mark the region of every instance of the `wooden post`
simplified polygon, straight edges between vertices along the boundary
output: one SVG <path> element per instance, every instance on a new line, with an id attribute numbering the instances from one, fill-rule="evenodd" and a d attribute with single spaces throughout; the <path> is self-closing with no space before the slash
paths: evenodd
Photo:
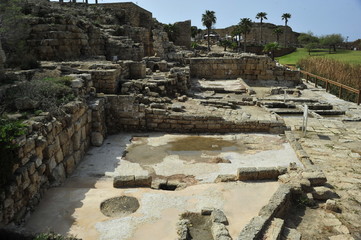
<path id="1" fill-rule="evenodd" d="M 326 92 L 330 91 L 329 90 L 329 83 L 330 82 L 326 81 Z"/>
<path id="2" fill-rule="evenodd" d="M 339 97 L 341 100 L 342 94 L 342 85 L 340 85 L 339 92 Z"/>
<path id="3" fill-rule="evenodd" d="M 315 78 L 315 86 L 317 89 L 317 82 L 318 78 L 316 76 Z"/>
<path id="4" fill-rule="evenodd" d="M 361 90 L 359 90 L 358 97 L 358 99 L 357 104 L 360 105 L 361 103 Z"/>

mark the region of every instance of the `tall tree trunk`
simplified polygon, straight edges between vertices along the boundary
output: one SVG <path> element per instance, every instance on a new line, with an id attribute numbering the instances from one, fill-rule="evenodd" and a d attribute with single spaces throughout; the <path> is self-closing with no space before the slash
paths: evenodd
<path id="1" fill-rule="evenodd" d="M 210 51 L 210 28 L 207 28 L 207 37 L 208 51 Z"/>

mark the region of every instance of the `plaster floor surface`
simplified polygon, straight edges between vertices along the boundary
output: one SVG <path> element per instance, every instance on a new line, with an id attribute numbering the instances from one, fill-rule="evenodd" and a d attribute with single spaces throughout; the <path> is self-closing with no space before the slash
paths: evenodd
<path id="1" fill-rule="evenodd" d="M 199 213 L 203 208 L 218 208 L 224 211 L 230 223 L 228 228 L 231 235 L 234 240 L 243 228 L 259 211 L 267 202 L 280 185 L 276 182 L 246 182 L 212 183 L 217 174 L 235 174 L 238 167 L 257 166 L 263 167 L 278 166 L 287 166 L 291 162 L 296 162 L 300 165 L 295 154 L 287 142 L 277 135 L 259 134 L 236 134 L 209 136 L 225 140 L 247 140 L 254 147 L 253 142 L 258 142 L 259 146 L 274 146 L 270 149 L 266 147 L 243 149 L 239 152 L 231 152 L 238 150 L 232 148 L 230 152 L 224 151 L 218 154 L 227 154 L 230 163 L 210 163 L 189 161 L 176 156 L 172 167 L 172 159 L 167 156 L 156 164 L 150 164 L 157 175 L 161 175 L 190 172 L 197 179 L 198 183 L 181 190 L 171 191 L 156 190 L 147 188 L 117 189 L 113 188 L 113 177 L 124 173 L 137 175 L 147 171 L 145 160 L 135 163 L 123 159 L 123 153 L 126 148 L 135 143 L 129 142 L 135 134 L 125 134 L 109 136 L 104 143 L 102 147 L 90 149 L 85 158 L 74 172 L 62 186 L 55 187 L 47 191 L 40 204 L 30 216 L 23 229 L 32 232 L 52 231 L 63 234 L 70 234 L 83 239 L 120 239 L 124 240 L 147 239 L 161 240 L 176 239 L 176 224 L 181 213 L 188 211 Z M 136 197 L 140 205 L 139 209 L 134 213 L 124 217 L 107 217 L 100 212 L 100 204 L 107 199 L 123 195 Z M 189 136 L 157 133 L 147 135 L 147 144 L 156 148 L 172 141 Z"/>

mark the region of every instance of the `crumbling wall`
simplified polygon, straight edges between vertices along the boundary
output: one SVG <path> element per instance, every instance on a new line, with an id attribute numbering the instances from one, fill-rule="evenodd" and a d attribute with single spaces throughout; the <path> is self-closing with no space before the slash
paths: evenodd
<path id="1" fill-rule="evenodd" d="M 260 121 L 256 120 L 240 121 L 228 119 L 221 116 L 216 116 L 211 113 L 204 113 L 196 114 L 184 112 L 178 112 L 170 110 L 167 105 L 154 103 L 149 105 L 142 104 L 136 95 L 106 95 L 107 102 L 105 110 L 107 118 L 106 121 L 109 133 L 114 134 L 124 131 L 148 131 L 180 133 L 212 133 L 245 132 L 260 132 L 281 133 L 286 129 L 283 121 L 276 118 L 268 121 Z"/>
<path id="2" fill-rule="evenodd" d="M 246 80 L 285 81 L 292 81 L 297 85 L 301 79 L 298 71 L 293 71 L 281 66 L 277 66 L 277 64 L 268 57 L 264 56 L 246 55 L 242 55 L 238 57 L 213 57 L 195 58 L 191 58 L 190 63 L 190 67 L 191 77 L 195 78 L 216 79 L 235 79 L 240 77 Z"/>
<path id="3" fill-rule="evenodd" d="M 18 155 L 19 161 L 13 167 L 12 173 L 14 177 L 7 186 L 0 190 L 0 224 L 7 224 L 13 221 L 20 222 L 24 216 L 38 204 L 45 190 L 50 186 L 62 183 L 74 170 L 79 163 L 83 158 L 90 144 L 97 146 L 101 146 L 107 133 L 105 122 L 105 104 L 104 99 L 94 99 L 88 105 L 82 101 L 74 101 L 69 103 L 62 107 L 63 114 L 55 117 L 45 112 L 24 122 L 27 127 L 26 134 L 17 138 L 14 143 L 18 145 Z M 73 90 L 81 97 L 85 97 L 92 93 L 92 81 L 89 74 L 72 74 L 75 78 L 72 82 Z"/>
<path id="4" fill-rule="evenodd" d="M 175 25 L 177 30 L 176 31 L 176 35 L 174 43 L 175 45 L 182 46 L 188 49 L 192 48 L 191 47 L 191 20 L 186 20 L 188 21 L 180 22 L 176 22 Z"/>
<path id="5" fill-rule="evenodd" d="M 71 174 L 84 155 L 90 143 L 91 124 L 92 118 L 91 111 L 83 102 L 73 102 L 68 104 L 63 108 L 68 115 L 58 118 L 52 118 L 48 116 L 38 117 L 35 119 L 28 121 L 28 134 L 18 138 L 17 141 L 19 148 L 18 155 L 21 161 L 13 167 L 14 181 L 4 190 L 0 190 L 0 222 L 7 224 L 11 221 L 16 220 L 20 220 L 26 212 L 39 202 L 45 189 L 50 185 L 62 182 L 65 178 Z"/>

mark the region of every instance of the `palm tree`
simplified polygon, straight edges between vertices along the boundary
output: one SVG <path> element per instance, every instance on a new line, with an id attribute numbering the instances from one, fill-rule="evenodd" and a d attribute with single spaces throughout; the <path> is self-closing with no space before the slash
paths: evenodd
<path id="1" fill-rule="evenodd" d="M 288 24 L 288 19 L 292 18 L 291 17 L 291 14 L 289 13 L 284 13 L 282 16 L 282 20 L 286 21 L 285 22 L 285 30 L 286 32 L 287 22 Z M 287 45 L 286 42 L 286 33 L 285 31 L 284 38 L 284 43 L 285 47 Z"/>
<path id="2" fill-rule="evenodd" d="M 272 54 L 271 55 L 272 60 L 274 60 L 274 52 L 277 50 L 279 50 L 279 44 L 276 42 L 273 42 L 266 44 L 263 50 L 264 52 Z"/>
<path id="3" fill-rule="evenodd" d="M 241 32 L 244 36 L 244 52 L 246 52 L 246 46 L 247 34 L 250 33 L 252 26 L 252 22 L 250 18 L 242 18 L 239 24 L 240 26 L 240 30 Z"/>
<path id="4" fill-rule="evenodd" d="M 214 11 L 206 10 L 204 14 L 202 14 L 202 23 L 207 29 L 207 35 L 208 51 L 210 51 L 210 33 L 211 27 L 215 24 L 217 19 Z"/>
<path id="5" fill-rule="evenodd" d="M 274 28 L 273 33 L 276 35 L 277 43 L 279 43 L 279 39 L 281 34 L 283 33 L 283 29 L 279 27 L 275 27 L 277 28 Z"/>
<path id="6" fill-rule="evenodd" d="M 260 19 L 260 44 L 262 44 L 262 28 L 263 20 L 266 19 L 267 21 L 267 13 L 265 12 L 260 12 L 256 15 L 256 19 Z"/>

